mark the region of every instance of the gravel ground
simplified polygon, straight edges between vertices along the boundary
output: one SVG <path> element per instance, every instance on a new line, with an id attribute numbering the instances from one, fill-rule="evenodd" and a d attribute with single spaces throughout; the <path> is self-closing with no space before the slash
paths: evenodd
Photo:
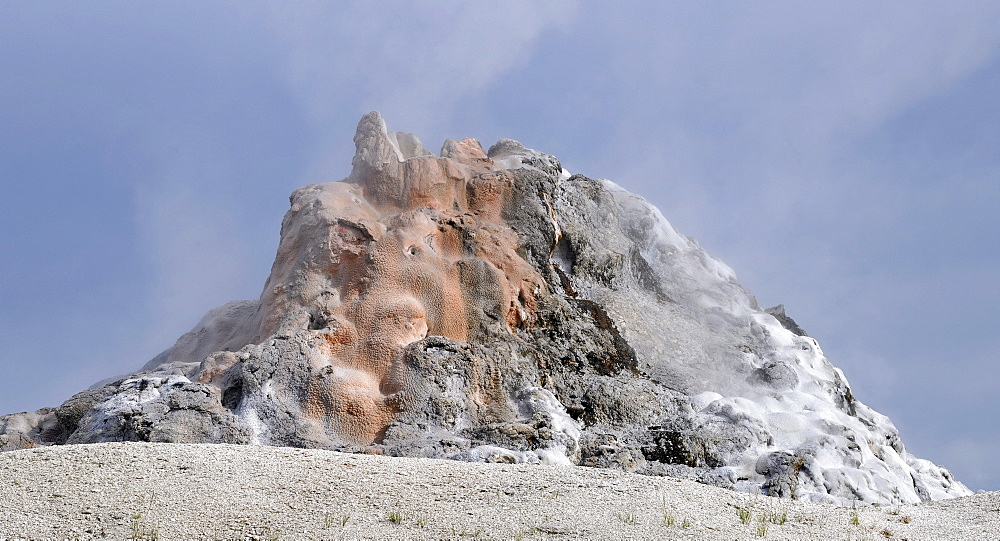
<path id="1" fill-rule="evenodd" d="M 589 468 L 473 464 L 438 460 L 394 458 L 288 448 L 209 445 L 116 443 L 31 449 L 0 454 L 0 539 L 44 539 L 107 538 L 122 539 L 440 539 L 463 538 L 516 539 L 584 538 L 589 539 L 933 539 L 1000 539 L 1000 492 L 981 493 L 970 497 L 916 506 L 849 508 L 752 496 L 669 478 L 649 477 Z"/>

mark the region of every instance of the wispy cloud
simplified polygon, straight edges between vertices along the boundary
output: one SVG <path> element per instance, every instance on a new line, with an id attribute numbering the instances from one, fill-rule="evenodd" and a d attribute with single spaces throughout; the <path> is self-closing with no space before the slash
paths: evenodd
<path id="1" fill-rule="evenodd" d="M 285 77 L 314 120 L 321 123 L 347 109 L 349 117 L 378 108 L 392 122 L 419 133 L 434 133 L 454 119 L 454 103 L 469 93 L 485 88 L 512 69 L 527 62 L 538 37 L 546 32 L 554 32 L 571 24 L 577 9 L 576 2 L 506 2 L 499 4 L 472 2 L 446 2 L 414 4 L 391 2 L 357 2 L 333 4 L 315 1 L 297 3 L 295 10 L 265 6 L 257 15 L 283 45 Z"/>
<path id="2" fill-rule="evenodd" d="M 608 152 L 626 155 L 634 148 L 657 148 L 667 157 L 676 152 L 662 143 L 687 140 L 681 150 L 697 157 L 680 162 L 671 159 L 652 164 L 651 172 L 664 165 L 678 178 L 713 179 L 712 186 L 724 185 L 763 202 L 819 184 L 802 174 L 829 168 L 831 155 L 859 136 L 922 99 L 940 91 L 1000 53 L 1000 8 L 985 4 L 937 4 L 920 10 L 904 4 L 792 4 L 781 10 L 748 5 L 717 14 L 708 10 L 685 14 L 686 8 L 669 3 L 648 15 L 662 21 L 662 31 L 619 41 L 609 40 L 609 76 L 630 82 L 621 89 L 631 106 L 622 110 L 615 144 Z M 624 10 L 609 14 L 608 32 L 623 31 L 637 22 L 638 15 Z M 751 190 L 744 187 L 748 176 L 756 181 Z M 692 170 L 670 169 L 680 163 Z"/>
<path id="3" fill-rule="evenodd" d="M 172 344 L 175 339 L 192 328 L 208 310 L 231 300 L 257 297 L 262 282 L 252 265 L 258 258 L 248 240 L 246 232 L 240 230 L 240 224 L 246 219 L 243 212 L 236 206 L 238 199 L 225 197 L 225 190 L 239 190 L 231 184 L 234 174 L 228 164 L 225 149 L 213 144 L 211 137 L 189 131 L 176 131 L 162 134 L 158 141 L 164 149 L 175 149 L 161 155 L 158 163 L 151 165 L 135 186 L 134 208 L 137 237 L 152 273 L 148 280 L 149 288 L 143 301 L 149 317 L 150 326 L 138 334 L 140 343 L 135 347 L 148 355 L 158 353 L 158 349 Z M 131 366 L 149 359 L 132 359 Z"/>

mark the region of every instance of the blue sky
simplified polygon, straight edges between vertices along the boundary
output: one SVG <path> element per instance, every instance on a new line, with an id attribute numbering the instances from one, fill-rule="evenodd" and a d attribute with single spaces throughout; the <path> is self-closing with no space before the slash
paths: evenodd
<path id="1" fill-rule="evenodd" d="M 1000 401 L 1000 11 L 998 2 L 679 3 L 467 3 L 177 2 L 0 2 L 0 413 L 55 405 L 99 379 L 135 370 L 195 324 L 208 309 L 230 300 L 257 297 L 269 270 L 289 192 L 302 184 L 342 179 L 349 172 L 354 124 L 367 110 L 380 110 L 392 129 L 414 132 L 433 150 L 446 138 L 477 137 L 487 146 L 505 136 L 558 156 L 573 173 L 609 178 L 655 202 L 675 226 L 731 266 L 764 307 L 781 303 L 846 374 L 859 399 L 893 418 L 911 452 L 947 466 L 972 489 L 1000 489 Z"/>

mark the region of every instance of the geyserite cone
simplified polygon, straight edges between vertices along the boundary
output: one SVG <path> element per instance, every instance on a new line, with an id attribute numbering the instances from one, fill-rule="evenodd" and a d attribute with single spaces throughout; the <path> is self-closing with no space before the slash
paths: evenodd
<path id="1" fill-rule="evenodd" d="M 137 373 L 81 393 L 57 408 L 0 417 L 0 445 L 7 449 L 33 445 L 127 440 L 256 443 L 484 461 L 578 464 L 686 477 L 717 485 L 780 496 L 836 502 L 915 502 L 970 494 L 946 470 L 907 453 L 891 421 L 856 400 L 841 372 L 828 362 L 818 345 L 779 309 L 761 310 L 730 269 L 674 230 L 652 205 L 608 181 L 568 175 L 556 159 L 505 139 L 484 152 L 476 140 L 446 141 L 438 158 L 412 135 L 388 131 L 377 112 L 359 122 L 352 174 L 343 181 L 302 187 L 292 194 L 275 262 L 259 301 L 232 302 L 209 313 L 198 326 Z"/>

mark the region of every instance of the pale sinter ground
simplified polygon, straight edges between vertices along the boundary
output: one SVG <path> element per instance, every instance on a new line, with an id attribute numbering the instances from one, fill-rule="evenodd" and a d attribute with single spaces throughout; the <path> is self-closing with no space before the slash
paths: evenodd
<path id="1" fill-rule="evenodd" d="M 122 443 L 35 448 L 0 454 L 0 538 L 314 539 L 457 538 L 521 539 L 581 538 L 708 539 L 997 539 L 1000 528 L 1000 491 L 920 505 L 851 508 L 754 496 L 670 478 L 642 476 L 592 468 L 464 463 L 450 461 L 344 454 L 319 450 L 250 446 Z"/>

